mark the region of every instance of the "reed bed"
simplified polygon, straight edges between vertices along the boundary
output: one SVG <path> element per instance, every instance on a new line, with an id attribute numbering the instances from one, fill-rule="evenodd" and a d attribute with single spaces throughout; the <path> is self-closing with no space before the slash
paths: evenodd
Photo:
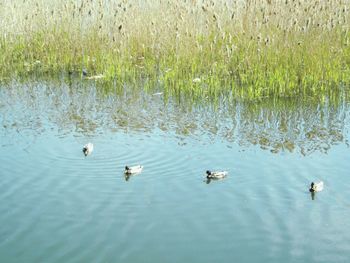
<path id="1" fill-rule="evenodd" d="M 97 81 L 113 83 L 115 85 L 140 86 L 144 88 L 189 96 L 214 97 L 229 93 L 236 97 L 253 99 L 272 96 L 291 97 L 303 94 L 312 96 L 342 89 L 350 84 L 350 2 L 346 0 L 240 0 L 165 1 L 161 0 L 136 1 L 80 0 L 74 1 L 22 0 L 20 1 L 0 1 L 0 79 L 28 76 L 32 74 L 81 73 L 84 68 L 91 75 L 101 74 L 105 77 Z"/>

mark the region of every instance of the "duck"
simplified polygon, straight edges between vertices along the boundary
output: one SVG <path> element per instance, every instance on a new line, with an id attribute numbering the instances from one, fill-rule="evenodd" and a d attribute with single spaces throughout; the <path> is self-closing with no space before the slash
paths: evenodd
<path id="1" fill-rule="evenodd" d="M 313 182 L 311 183 L 309 191 L 312 193 L 317 192 L 319 192 L 323 190 L 324 186 L 324 185 L 323 181 L 319 181 L 321 182 L 315 182 L 317 183 Z"/>
<path id="2" fill-rule="evenodd" d="M 88 144 L 84 145 L 83 150 L 82 150 L 85 156 L 86 156 L 92 153 L 93 149 L 93 144 L 91 143 L 86 143 Z"/>
<path id="3" fill-rule="evenodd" d="M 207 177 L 206 175 L 207 179 L 221 179 L 227 176 L 228 174 L 228 172 L 226 171 L 212 171 L 208 170 L 206 171 Z"/>
<path id="4" fill-rule="evenodd" d="M 125 166 L 125 172 L 123 173 L 128 174 L 132 174 L 141 173 L 143 168 L 143 166 L 139 165 L 135 165 L 137 166 Z"/>

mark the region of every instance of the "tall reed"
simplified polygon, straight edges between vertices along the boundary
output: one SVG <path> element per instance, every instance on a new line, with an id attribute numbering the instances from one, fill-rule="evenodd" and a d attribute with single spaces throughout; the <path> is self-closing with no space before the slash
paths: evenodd
<path id="1" fill-rule="evenodd" d="M 140 85 L 144 87 L 194 96 L 214 97 L 226 93 L 245 98 L 261 98 L 274 95 L 288 97 L 303 94 L 314 95 L 347 86 L 350 81 L 350 11 L 350 2 L 346 0 L 317 0 L 313 1 L 301 0 L 249 0 L 245 1 L 231 0 L 174 1 L 174 0 L 123 1 L 91 0 L 53 2 L 46 0 L 22 0 L 18 1 L 3 1 L 0 5 L 0 78 L 4 79 L 36 73 L 79 72 L 84 68 L 92 75 L 101 73 L 105 77 L 99 81 L 114 81 L 119 85 Z"/>

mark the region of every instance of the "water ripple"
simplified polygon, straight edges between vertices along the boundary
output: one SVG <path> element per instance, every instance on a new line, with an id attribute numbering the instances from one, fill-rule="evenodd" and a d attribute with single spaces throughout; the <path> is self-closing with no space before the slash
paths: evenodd
<path id="1" fill-rule="evenodd" d="M 123 98 L 107 95 L 100 97 L 94 86 L 72 89 L 66 86 L 52 87 L 43 85 L 35 87 L 14 88 L 0 89 L 0 104 L 0 134 L 2 142 L 0 149 L 1 170 L 0 199 L 4 201 L 0 207 L 0 222 L 3 227 L 0 231 L 0 262 L 146 262 L 175 262 L 184 261 L 199 262 L 228 261 L 251 262 L 307 261 L 314 262 L 345 262 L 350 246 L 348 231 L 349 203 L 347 198 L 350 182 L 347 175 L 350 168 L 348 160 L 349 148 L 343 144 L 335 145 L 326 152 L 313 150 L 320 144 L 341 142 L 339 129 L 347 127 L 341 118 L 347 118 L 348 110 L 344 105 L 336 111 L 325 112 L 324 126 L 320 121 L 312 104 L 302 110 L 294 105 L 277 104 L 275 111 L 263 105 L 237 105 L 216 111 L 198 107 L 185 107 L 172 102 L 167 106 L 161 101 L 150 101 L 146 95 L 135 98 L 136 104 L 129 104 L 133 96 L 125 94 Z M 227 170 L 230 174 L 225 179 L 206 183 L 205 171 L 209 169 Z M 308 189 L 310 181 L 325 181 L 325 190 L 312 199 Z M 143 173 L 124 179 L 124 166 L 138 164 L 144 165 Z M 304 156 L 294 151 L 290 142 L 306 141 L 311 153 Z M 88 142 L 94 143 L 94 150 L 91 155 L 84 157 L 81 147 Z M 241 142 L 251 144 L 247 149 Z"/>

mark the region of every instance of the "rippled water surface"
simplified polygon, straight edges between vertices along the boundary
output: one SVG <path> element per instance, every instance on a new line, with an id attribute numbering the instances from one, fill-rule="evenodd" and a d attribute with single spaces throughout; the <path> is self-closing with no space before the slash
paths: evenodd
<path id="1" fill-rule="evenodd" d="M 350 176 L 349 137 L 350 106 L 344 94 L 336 98 L 288 100 L 271 100 L 264 102 L 238 102 L 225 98 L 215 101 L 192 101 L 123 88 L 108 92 L 88 83 L 69 84 L 45 82 L 25 84 L 14 83 L 0 87 L 0 262 L 323 262 L 348 262 L 350 254 Z M 226 169 L 230 175 L 221 181 L 206 181 L 204 174 L 207 169 Z M 144 172 L 127 178 L 123 175 L 124 165 L 144 164 Z M 324 180 L 326 190 L 311 197 L 308 187 L 312 180 Z M 85 158 L 81 147 L 88 142 L 94 143 L 94 152 Z"/>

